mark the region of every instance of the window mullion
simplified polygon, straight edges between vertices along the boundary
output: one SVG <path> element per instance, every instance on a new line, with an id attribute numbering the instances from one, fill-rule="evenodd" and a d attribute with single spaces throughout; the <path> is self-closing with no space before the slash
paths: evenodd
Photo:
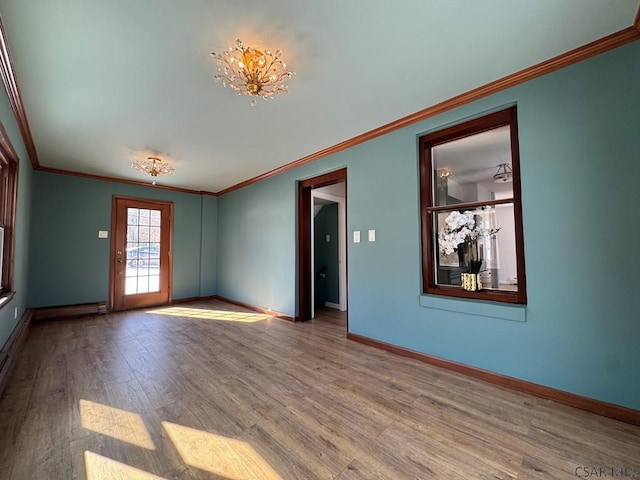
<path id="1" fill-rule="evenodd" d="M 463 203 L 457 204 L 434 206 L 430 206 L 426 207 L 427 212 L 448 211 L 467 209 L 472 209 L 487 206 L 499 205 L 504 204 L 514 203 L 514 199 L 512 197 L 503 199 L 486 201 L 470 202 Z"/>

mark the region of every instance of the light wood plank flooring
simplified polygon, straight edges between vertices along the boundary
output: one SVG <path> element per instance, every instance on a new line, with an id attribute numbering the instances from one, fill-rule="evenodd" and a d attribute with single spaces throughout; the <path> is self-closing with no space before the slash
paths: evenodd
<path id="1" fill-rule="evenodd" d="M 595 477 L 592 468 L 621 469 L 640 474 L 640 428 L 608 419 L 492 385 L 346 340 L 344 316 L 332 315 L 297 325 L 220 302 L 210 301 L 147 310 L 34 324 L 0 405 L 0 480 L 230 479 L 569 479 Z"/>

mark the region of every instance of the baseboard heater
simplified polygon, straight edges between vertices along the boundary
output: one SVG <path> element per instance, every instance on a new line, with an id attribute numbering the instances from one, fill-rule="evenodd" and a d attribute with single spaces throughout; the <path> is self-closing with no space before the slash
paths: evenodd
<path id="1" fill-rule="evenodd" d="M 95 303 L 90 303 L 62 306 L 42 307 L 33 309 L 33 320 L 42 320 L 69 317 L 75 317 L 89 315 L 102 314 L 106 313 L 106 302 L 97 302 Z"/>

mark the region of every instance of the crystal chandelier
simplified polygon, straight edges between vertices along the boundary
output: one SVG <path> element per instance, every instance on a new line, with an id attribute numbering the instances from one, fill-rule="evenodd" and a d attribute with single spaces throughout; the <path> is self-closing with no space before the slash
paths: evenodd
<path id="1" fill-rule="evenodd" d="M 174 174 L 175 169 L 168 164 L 157 157 L 148 157 L 143 160 L 135 160 L 131 165 L 131 167 L 146 174 L 150 174 L 153 178 L 152 185 L 156 185 L 156 176 L 161 175 Z"/>
<path id="2" fill-rule="evenodd" d="M 233 90 L 239 95 L 248 95 L 252 96 L 251 106 L 256 106 L 256 97 L 271 98 L 280 93 L 288 91 L 288 86 L 284 84 L 285 79 L 290 79 L 295 73 L 287 69 L 286 64 L 280 59 L 282 52 L 279 48 L 273 53 L 268 50 L 262 51 L 253 47 L 245 47 L 241 40 L 237 38 L 235 47 L 230 47 L 221 53 L 211 52 L 216 59 L 218 73 L 214 78 Z"/>

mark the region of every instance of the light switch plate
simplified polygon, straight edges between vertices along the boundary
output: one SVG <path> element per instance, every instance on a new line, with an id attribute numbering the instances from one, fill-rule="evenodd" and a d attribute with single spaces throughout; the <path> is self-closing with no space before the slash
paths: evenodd
<path id="1" fill-rule="evenodd" d="M 360 243 L 360 231 L 354 231 L 353 234 L 353 242 L 356 243 Z"/>
<path id="2" fill-rule="evenodd" d="M 368 230 L 368 241 L 371 242 L 375 242 L 376 237 L 375 232 L 375 230 Z"/>
<path id="3" fill-rule="evenodd" d="M 108 231 L 100 230 L 98 233 L 98 238 L 108 238 Z"/>

